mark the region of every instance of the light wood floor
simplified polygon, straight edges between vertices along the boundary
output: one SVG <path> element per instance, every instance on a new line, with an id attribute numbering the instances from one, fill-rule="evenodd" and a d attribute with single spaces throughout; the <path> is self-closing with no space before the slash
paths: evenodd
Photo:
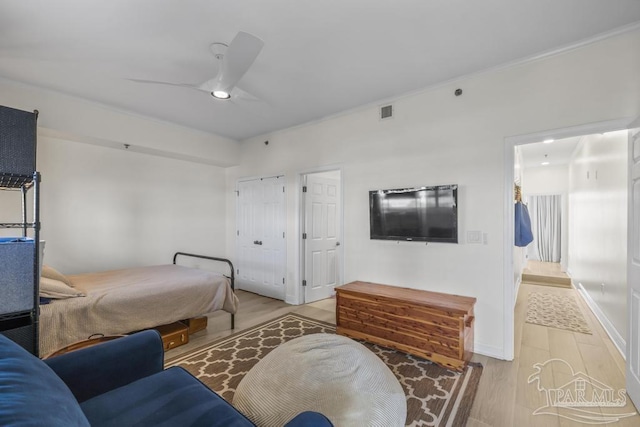
<path id="1" fill-rule="evenodd" d="M 534 284 L 567 288 L 571 288 L 571 278 L 566 273 L 562 271 L 559 263 L 547 262 L 533 260 L 529 260 L 522 272 L 522 280 Z"/>
<path id="2" fill-rule="evenodd" d="M 473 361 L 483 363 L 484 370 L 467 426 L 518 427 L 534 426 L 557 427 L 586 425 L 552 415 L 533 415 L 534 410 L 544 405 L 543 395 L 534 384 L 528 384 L 528 377 L 535 372 L 533 365 L 554 358 L 566 360 L 575 372 L 581 371 L 616 390 L 625 388 L 624 375 L 624 361 L 596 319 L 581 299 L 576 298 L 593 333 L 589 335 L 525 323 L 526 303 L 528 294 L 533 291 L 577 295 L 575 290 L 539 286 L 522 283 L 516 304 L 515 345 L 515 360 L 510 362 L 475 354 Z M 319 320 L 335 323 L 335 299 L 329 299 L 301 306 L 290 306 L 283 302 L 242 291 L 237 291 L 240 301 L 240 310 L 236 317 L 236 332 L 286 313 L 293 312 Z M 231 334 L 229 315 L 225 313 L 215 313 L 209 317 L 208 330 L 191 335 L 189 344 L 167 352 L 166 357 L 172 358 L 214 340 Z M 554 387 L 560 387 L 571 379 L 571 373 L 559 370 L 553 372 Z M 640 416 L 637 415 L 607 426 L 640 426 Z M 624 413 L 636 411 L 629 401 L 626 407 L 619 410 Z"/>
<path id="3" fill-rule="evenodd" d="M 225 312 L 217 312 L 208 316 L 208 328 L 189 337 L 189 343 L 169 351 L 165 355 L 165 359 L 173 358 L 216 339 L 224 337 L 287 313 L 292 312 L 315 319 L 335 324 L 335 299 L 328 299 L 304 305 L 296 306 L 287 304 L 282 301 L 257 295 L 246 291 L 239 290 L 235 292 L 240 299 L 239 310 L 235 317 L 235 330 L 230 330 L 230 315 Z"/>
<path id="4" fill-rule="evenodd" d="M 546 276 L 563 278 L 567 278 L 569 277 L 566 273 L 562 271 L 559 263 L 538 261 L 536 260 L 528 260 L 525 269 L 524 267 L 523 273 L 527 273 Z"/>
<path id="5" fill-rule="evenodd" d="M 557 358 L 567 361 L 575 373 L 580 371 L 616 390 L 625 388 L 625 367 L 623 359 L 595 317 L 574 289 L 566 289 L 534 285 L 523 283 L 520 287 L 515 310 L 515 358 L 512 363 L 474 354 L 474 360 L 482 363 L 484 368 L 477 396 L 474 403 L 467 426 L 471 427 L 482 426 L 582 426 L 586 424 L 551 415 L 533 415 L 534 410 L 545 405 L 544 394 L 538 390 L 534 384 L 528 384 L 528 377 L 535 372 L 533 365 Z M 590 335 L 531 324 L 525 322 L 527 298 L 531 291 L 575 295 L 582 312 L 594 334 Z M 571 373 L 560 370 L 553 372 L 554 387 L 560 387 L 571 380 Z M 636 415 L 611 425 L 620 426 L 640 426 L 640 416 Z M 636 412 L 629 399 L 627 406 L 619 409 L 623 413 Z"/>

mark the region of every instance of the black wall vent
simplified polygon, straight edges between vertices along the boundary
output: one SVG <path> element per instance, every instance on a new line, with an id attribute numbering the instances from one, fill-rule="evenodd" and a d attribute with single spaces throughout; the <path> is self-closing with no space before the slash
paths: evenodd
<path id="1" fill-rule="evenodd" d="M 392 117 L 393 115 L 393 106 L 391 105 L 385 105 L 387 106 L 382 106 L 380 109 L 380 119 L 387 119 Z"/>

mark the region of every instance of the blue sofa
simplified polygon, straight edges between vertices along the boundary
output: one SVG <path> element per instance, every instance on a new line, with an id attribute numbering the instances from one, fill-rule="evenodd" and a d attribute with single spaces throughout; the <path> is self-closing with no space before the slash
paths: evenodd
<path id="1" fill-rule="evenodd" d="M 223 399 L 182 368 L 174 367 L 164 370 L 163 364 L 164 352 L 160 335 L 152 330 L 139 333 L 72 352 L 43 361 L 32 355 L 4 336 L 0 335 L 0 426 L 7 426 L 176 426 L 209 426 L 232 427 L 254 426 L 251 422 Z M 332 425 L 326 417 L 314 412 L 303 412 L 289 422 L 286 427 L 323 427 Z"/>

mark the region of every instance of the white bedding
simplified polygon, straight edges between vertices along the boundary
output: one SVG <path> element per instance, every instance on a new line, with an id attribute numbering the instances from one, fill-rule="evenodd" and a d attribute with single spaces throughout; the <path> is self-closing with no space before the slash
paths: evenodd
<path id="1" fill-rule="evenodd" d="M 68 276 L 74 287 L 84 292 L 87 296 L 53 301 L 40 307 L 40 356 L 45 356 L 69 344 L 87 339 L 94 334 L 114 335 L 127 333 L 201 315 L 218 310 L 236 313 L 238 300 L 231 288 L 229 279 L 217 273 L 175 265 L 161 265 Z"/>

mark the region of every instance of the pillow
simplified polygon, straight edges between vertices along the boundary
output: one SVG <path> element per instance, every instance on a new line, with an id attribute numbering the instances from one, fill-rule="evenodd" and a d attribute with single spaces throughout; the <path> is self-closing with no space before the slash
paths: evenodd
<path id="1" fill-rule="evenodd" d="M 76 297 L 81 297 L 85 296 L 85 294 L 67 285 L 61 281 L 45 277 L 41 277 L 40 284 L 40 289 L 39 296 L 48 298 L 57 299 L 62 299 Z"/>
<path id="2" fill-rule="evenodd" d="M 65 276 L 61 273 L 50 266 L 44 265 L 42 269 L 41 277 L 44 277 L 62 282 L 68 286 L 73 287 L 71 281 Z"/>

